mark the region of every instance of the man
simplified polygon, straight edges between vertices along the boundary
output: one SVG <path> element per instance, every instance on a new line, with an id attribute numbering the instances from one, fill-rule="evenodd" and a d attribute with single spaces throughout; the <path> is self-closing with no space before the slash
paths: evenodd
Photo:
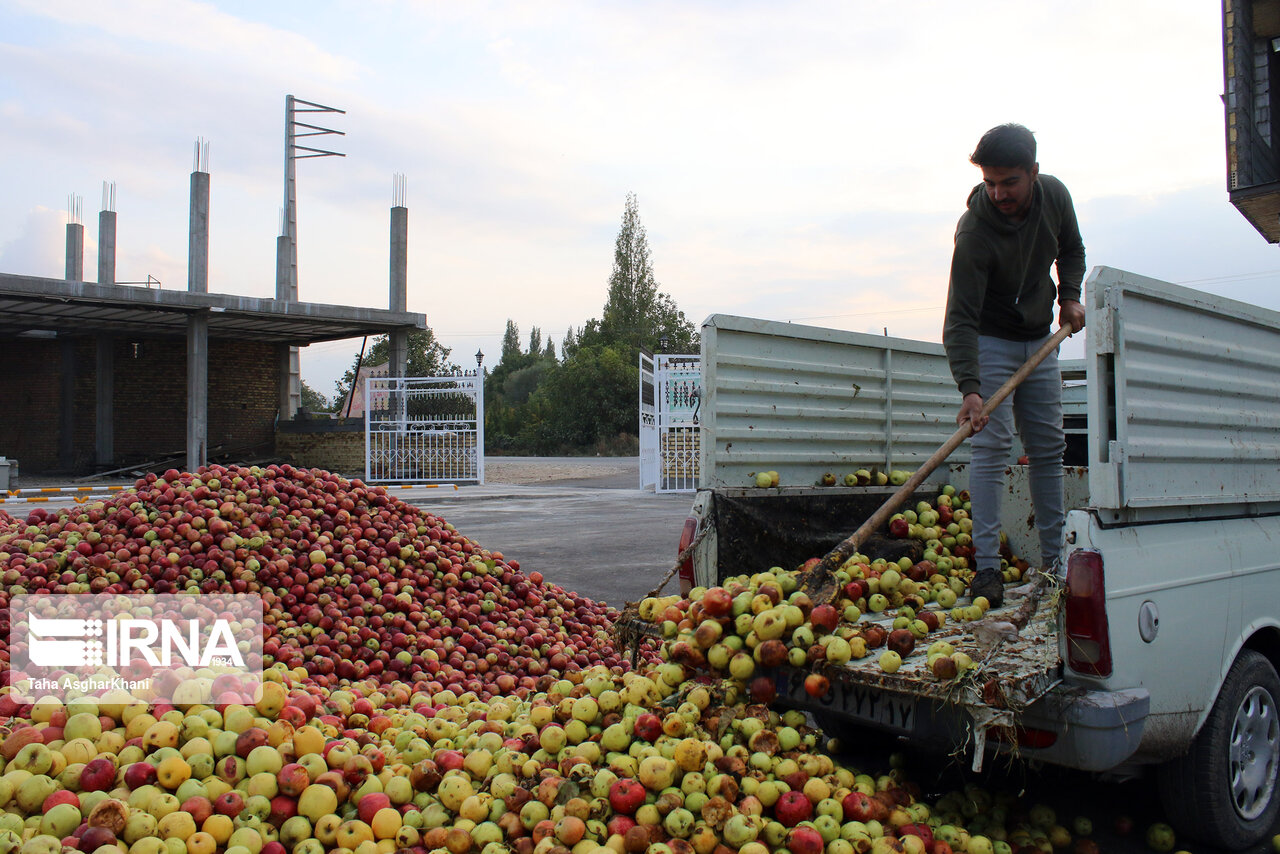
<path id="1" fill-rule="evenodd" d="M 1055 178 L 1039 173 L 1034 135 L 1022 125 L 1005 124 L 985 133 L 969 160 L 982 171 L 983 182 L 973 189 L 956 231 L 943 340 L 954 379 L 964 398 L 956 422 L 972 424 L 970 481 L 976 573 L 969 586 L 974 597 L 985 596 L 994 608 L 1004 603 L 999 544 L 999 516 L 1003 478 L 1016 425 L 1030 463 L 1031 489 L 1043 567 L 1055 566 L 1061 553 L 1064 522 L 1062 461 L 1065 445 L 1062 423 L 1061 380 L 1056 354 L 1051 354 L 987 419 L 980 415 L 984 402 L 1049 338 L 1056 294 L 1059 325 L 1081 330 L 1086 316 L 1080 300 L 1086 257 L 1068 189 Z M 1057 285 L 1049 275 L 1056 263 Z"/>

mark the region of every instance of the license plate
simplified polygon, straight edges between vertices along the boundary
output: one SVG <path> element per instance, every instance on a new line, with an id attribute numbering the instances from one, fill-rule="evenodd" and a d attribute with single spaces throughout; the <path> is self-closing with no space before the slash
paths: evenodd
<path id="1" fill-rule="evenodd" d="M 779 698 L 786 698 L 792 705 L 818 712 L 829 711 L 866 723 L 905 734 L 913 733 L 916 725 L 916 703 L 912 699 L 858 685 L 832 680 L 830 689 L 824 697 L 814 698 L 805 691 L 803 685 L 806 672 L 801 670 L 779 670 L 775 676 Z"/>

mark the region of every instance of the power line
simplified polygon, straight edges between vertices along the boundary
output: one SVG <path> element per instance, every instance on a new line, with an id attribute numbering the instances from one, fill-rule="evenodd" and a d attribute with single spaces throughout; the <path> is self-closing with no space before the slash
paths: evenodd
<path id="1" fill-rule="evenodd" d="M 882 311 L 856 312 L 840 314 L 789 318 L 784 322 L 793 322 L 809 320 L 815 320 L 850 317 L 866 317 L 937 311 L 945 306 L 932 306 L 919 308 Z"/>
<path id="2" fill-rule="evenodd" d="M 1210 283 L 1224 283 L 1236 281 L 1252 280 L 1257 279 L 1280 275 L 1280 270 L 1275 270 L 1271 271 L 1262 271 L 1251 273 L 1238 274 L 1227 276 L 1206 278 L 1191 280 L 1184 280 L 1177 282 L 1177 284 L 1188 285 Z"/>

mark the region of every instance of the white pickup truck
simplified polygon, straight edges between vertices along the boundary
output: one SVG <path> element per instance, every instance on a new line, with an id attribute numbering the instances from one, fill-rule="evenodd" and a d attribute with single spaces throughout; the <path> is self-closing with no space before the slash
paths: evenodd
<path id="1" fill-rule="evenodd" d="M 1168 814 L 1181 832 L 1234 849 L 1268 836 L 1280 808 L 1280 437 L 1280 314 L 1109 268 L 1096 268 L 1088 278 L 1084 408 L 1088 466 L 1068 468 L 1065 573 L 1058 595 L 1046 596 L 1017 640 L 1001 641 L 959 685 L 940 683 L 917 662 L 889 675 L 870 656 L 828 669 L 833 690 L 816 701 L 801 690 L 804 673 L 778 671 L 780 699 L 813 711 L 827 727 L 871 727 L 950 751 L 968 744 L 976 767 L 991 749 L 1084 770 L 1129 773 L 1153 765 Z M 958 397 L 940 345 L 714 314 L 702 328 L 703 389 L 700 486 L 681 543 L 698 543 L 681 573 L 684 589 L 775 566 L 793 567 L 822 554 L 854 529 L 894 491 L 890 486 L 821 486 L 823 475 L 867 468 L 913 470 L 954 432 Z M 1011 464 L 1001 522 L 1016 553 L 1038 555 L 1023 467 Z M 965 486 L 966 445 L 916 493 L 930 499 L 944 483 Z M 779 471 L 779 487 L 757 488 L 754 472 Z"/>

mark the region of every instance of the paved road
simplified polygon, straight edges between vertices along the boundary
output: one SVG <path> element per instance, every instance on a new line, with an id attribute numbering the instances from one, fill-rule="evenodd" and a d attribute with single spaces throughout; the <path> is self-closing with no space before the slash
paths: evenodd
<path id="1" fill-rule="evenodd" d="M 482 486 L 397 491 L 397 496 L 438 514 L 464 534 L 489 549 L 518 560 L 524 570 L 542 572 L 546 579 L 580 594 L 620 608 L 650 592 L 673 565 L 681 529 L 693 496 L 686 494 L 659 494 L 638 490 L 638 471 L 634 470 L 552 481 L 544 484 L 511 484 L 487 483 Z M 546 459 L 545 465 L 551 470 L 565 461 Z M 609 459 L 609 469 L 617 468 L 618 459 Z"/>

